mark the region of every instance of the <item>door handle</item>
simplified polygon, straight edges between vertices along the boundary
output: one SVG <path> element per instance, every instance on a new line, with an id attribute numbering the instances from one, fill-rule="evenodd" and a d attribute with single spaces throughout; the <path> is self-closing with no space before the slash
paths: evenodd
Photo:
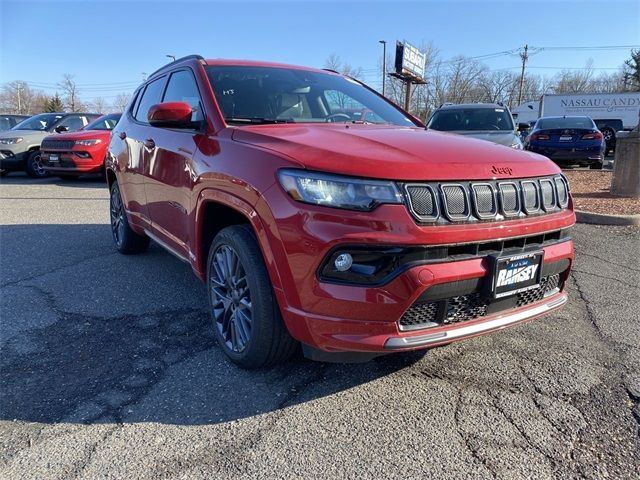
<path id="1" fill-rule="evenodd" d="M 124 140 L 126 137 L 127 136 L 125 132 L 123 131 L 124 132 L 120 132 L 118 135 L 120 139 Z"/>
<path id="2" fill-rule="evenodd" d="M 155 143 L 153 139 L 149 138 L 144 141 L 144 146 L 149 149 L 154 149 L 155 147 Z"/>

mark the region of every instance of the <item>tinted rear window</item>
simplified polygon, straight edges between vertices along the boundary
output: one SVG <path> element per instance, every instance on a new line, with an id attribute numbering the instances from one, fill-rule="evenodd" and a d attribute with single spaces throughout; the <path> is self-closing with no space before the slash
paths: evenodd
<path id="1" fill-rule="evenodd" d="M 553 129 L 568 129 L 572 128 L 583 129 L 594 129 L 595 125 L 591 119 L 587 117 L 568 117 L 564 118 L 542 118 L 537 121 L 536 125 L 536 129 L 540 130 Z"/>

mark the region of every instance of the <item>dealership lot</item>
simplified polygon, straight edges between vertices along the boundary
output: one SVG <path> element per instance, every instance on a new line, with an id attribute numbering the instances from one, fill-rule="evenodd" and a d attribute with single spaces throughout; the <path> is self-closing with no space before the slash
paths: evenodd
<path id="1" fill-rule="evenodd" d="M 631 228 L 578 225 L 573 229 L 578 259 L 570 283 L 570 304 L 558 314 L 505 331 L 420 354 L 387 356 L 366 364 L 334 365 L 308 362 L 299 357 L 278 368 L 251 373 L 232 366 L 213 342 L 203 288 L 188 266 L 154 245 L 145 255 L 126 257 L 115 253 L 108 223 L 108 192 L 101 181 L 32 180 L 15 174 L 0 183 L 1 342 L 0 369 L 0 478 L 145 478 L 312 477 L 327 476 L 469 478 L 560 478 L 637 478 L 640 453 L 638 426 L 640 419 L 640 331 L 638 321 L 640 232 Z"/>

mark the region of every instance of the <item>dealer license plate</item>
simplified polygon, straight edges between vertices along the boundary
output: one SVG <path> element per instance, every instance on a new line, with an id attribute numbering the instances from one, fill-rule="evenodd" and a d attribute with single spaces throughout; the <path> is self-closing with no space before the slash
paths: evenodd
<path id="1" fill-rule="evenodd" d="M 56 154 L 50 154 L 49 157 L 49 162 L 52 163 L 57 163 L 59 160 L 59 156 Z"/>
<path id="2" fill-rule="evenodd" d="M 563 135 L 559 137 L 559 141 L 563 142 L 568 141 L 572 141 L 573 139 L 573 137 L 569 135 Z"/>
<path id="3" fill-rule="evenodd" d="M 502 298 L 539 287 L 542 262 L 543 258 L 543 251 L 537 251 L 505 257 L 496 257 L 495 260 L 494 276 L 492 285 L 494 298 Z"/>

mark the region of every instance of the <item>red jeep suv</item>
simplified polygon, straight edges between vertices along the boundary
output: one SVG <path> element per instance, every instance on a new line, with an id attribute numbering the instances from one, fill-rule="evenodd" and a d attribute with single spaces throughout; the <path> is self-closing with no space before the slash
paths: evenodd
<path id="1" fill-rule="evenodd" d="M 229 359 L 248 369 L 284 361 L 301 342 L 306 357 L 324 361 L 359 361 L 386 353 L 433 347 L 496 330 L 548 313 L 567 302 L 565 286 L 573 259 L 573 244 L 566 230 L 576 221 L 567 182 L 558 167 L 543 156 L 486 142 L 433 131 L 359 81 L 330 71 L 263 62 L 210 60 L 192 55 L 168 64 L 152 74 L 136 92 L 112 135 L 107 161 L 112 233 L 118 251 L 127 254 L 143 252 L 152 238 L 190 266 L 207 285 L 213 332 Z"/>
<path id="2" fill-rule="evenodd" d="M 44 138 L 41 145 L 41 159 L 44 170 L 63 179 L 73 179 L 85 174 L 104 173 L 104 162 L 111 132 L 120 118 L 121 114 L 117 113 L 101 116 L 80 130 L 53 135 Z"/>

